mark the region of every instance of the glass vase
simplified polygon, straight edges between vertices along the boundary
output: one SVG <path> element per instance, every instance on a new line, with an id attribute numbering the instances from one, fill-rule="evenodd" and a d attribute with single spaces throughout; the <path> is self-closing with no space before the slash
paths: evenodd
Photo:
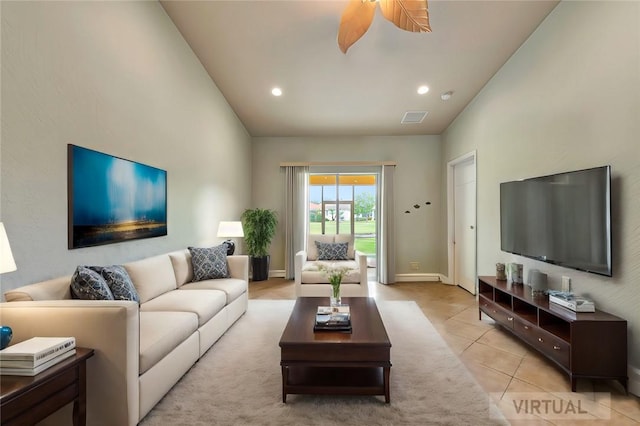
<path id="1" fill-rule="evenodd" d="M 332 287 L 330 299 L 330 306 L 333 307 L 341 306 L 341 305 L 340 284 L 336 285 L 332 285 Z"/>

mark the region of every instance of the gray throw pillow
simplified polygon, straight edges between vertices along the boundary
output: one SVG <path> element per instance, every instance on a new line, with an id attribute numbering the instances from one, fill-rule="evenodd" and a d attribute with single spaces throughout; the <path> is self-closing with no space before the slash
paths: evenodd
<path id="1" fill-rule="evenodd" d="M 115 300 L 128 300 L 140 303 L 139 296 L 125 268 L 119 265 L 111 265 L 113 266 L 99 267 L 89 267 L 93 270 L 99 273 L 106 282 Z"/>
<path id="2" fill-rule="evenodd" d="M 71 285 L 70 285 L 73 296 L 78 299 L 89 300 L 115 300 L 110 290 L 108 285 L 102 276 L 97 272 L 86 266 L 78 266 L 71 279 Z"/>
<path id="3" fill-rule="evenodd" d="M 193 282 L 204 280 L 229 277 L 227 258 L 227 246 L 223 244 L 209 248 L 203 248 L 187 247 L 191 254 L 193 270 Z"/>
<path id="4" fill-rule="evenodd" d="M 318 241 L 314 241 L 318 250 L 318 260 L 348 260 L 347 254 L 348 246 L 348 242 L 340 243 L 323 243 Z"/>

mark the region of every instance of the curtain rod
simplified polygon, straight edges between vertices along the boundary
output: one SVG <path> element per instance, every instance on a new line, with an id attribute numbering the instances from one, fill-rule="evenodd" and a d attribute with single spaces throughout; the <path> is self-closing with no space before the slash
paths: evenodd
<path id="1" fill-rule="evenodd" d="M 357 162 L 281 162 L 279 167 L 302 166 L 397 166 L 397 163 L 394 161 L 377 161 L 371 162 L 363 161 Z"/>

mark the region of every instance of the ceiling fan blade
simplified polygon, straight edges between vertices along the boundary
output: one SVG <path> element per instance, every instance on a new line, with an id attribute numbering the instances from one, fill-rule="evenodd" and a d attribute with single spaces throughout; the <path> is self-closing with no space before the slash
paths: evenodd
<path id="1" fill-rule="evenodd" d="M 383 16 L 401 29 L 412 32 L 431 32 L 429 21 L 428 6 L 427 0 L 380 0 L 380 3 Z"/>
<path id="2" fill-rule="evenodd" d="M 342 52 L 346 54 L 348 48 L 363 36 L 369 28 L 374 18 L 376 3 L 368 0 L 350 0 L 342 15 L 338 35 L 338 44 Z"/>

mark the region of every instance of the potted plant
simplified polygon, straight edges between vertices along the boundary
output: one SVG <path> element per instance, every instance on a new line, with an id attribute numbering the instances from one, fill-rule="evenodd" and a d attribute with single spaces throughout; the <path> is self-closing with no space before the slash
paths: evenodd
<path id="1" fill-rule="evenodd" d="M 277 214 L 274 210 L 256 208 L 246 210 L 242 213 L 241 218 L 245 235 L 244 239 L 248 254 L 251 256 L 252 272 L 252 277 L 253 281 L 260 281 L 268 279 L 270 255 L 269 257 L 268 249 L 275 234 L 278 221 Z"/>

